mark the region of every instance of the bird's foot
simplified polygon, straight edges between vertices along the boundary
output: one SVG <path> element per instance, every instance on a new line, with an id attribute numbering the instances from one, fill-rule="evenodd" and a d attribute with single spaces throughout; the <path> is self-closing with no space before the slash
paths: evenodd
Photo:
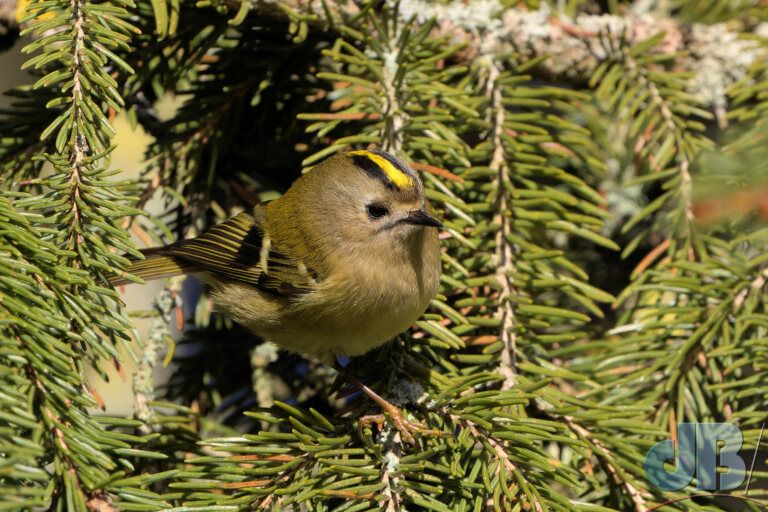
<path id="1" fill-rule="evenodd" d="M 406 443 L 413 445 L 417 436 L 425 435 L 442 436 L 443 432 L 438 430 L 432 429 L 421 423 L 410 421 L 404 417 L 403 413 L 399 408 L 388 402 L 383 404 L 379 403 L 383 410 L 383 414 L 369 415 L 359 418 L 358 423 L 359 430 L 362 436 L 362 428 L 376 424 L 380 429 L 388 418 L 399 433 L 402 440 Z"/>
<path id="2" fill-rule="evenodd" d="M 407 420 L 400 409 L 379 395 L 370 388 L 362 383 L 353 376 L 345 374 L 345 377 L 356 387 L 381 408 L 382 414 L 362 416 L 358 421 L 358 430 L 362 438 L 362 429 L 366 426 L 370 426 L 375 423 L 381 428 L 388 417 L 389 419 L 400 434 L 402 440 L 409 444 L 415 444 L 415 435 L 425 435 L 442 436 L 443 432 L 439 430 L 431 429 L 420 423 Z"/>

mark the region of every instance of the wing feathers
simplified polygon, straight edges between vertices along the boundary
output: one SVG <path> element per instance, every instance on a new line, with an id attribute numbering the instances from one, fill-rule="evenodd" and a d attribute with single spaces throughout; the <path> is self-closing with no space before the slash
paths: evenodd
<path id="1" fill-rule="evenodd" d="M 175 276 L 196 271 L 196 266 L 186 261 L 156 253 L 145 253 L 146 259 L 133 261 L 130 266 L 126 268 L 125 272 L 141 278 L 145 280 L 152 280 Z M 119 276 L 115 276 L 109 280 L 113 286 L 118 286 L 130 284 L 133 282 Z"/>
<path id="2" fill-rule="evenodd" d="M 249 213 L 242 213 L 214 227 L 196 238 L 175 243 L 163 248 L 147 250 L 147 259 L 134 262 L 126 271 L 144 279 L 154 279 L 192 272 L 208 271 L 227 279 L 248 283 L 266 292 L 286 296 L 294 295 L 308 291 L 314 282 L 315 273 L 310 271 L 302 264 L 277 251 L 270 242 L 264 247 L 264 235 L 259 220 Z M 128 284 L 127 280 L 117 277 L 112 284 Z M 261 263 L 263 257 L 266 268 Z"/>

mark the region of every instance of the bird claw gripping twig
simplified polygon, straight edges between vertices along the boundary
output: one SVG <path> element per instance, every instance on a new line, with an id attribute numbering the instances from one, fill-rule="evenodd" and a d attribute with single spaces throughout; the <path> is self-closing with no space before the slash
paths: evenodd
<path id="1" fill-rule="evenodd" d="M 401 438 L 405 443 L 413 445 L 416 443 L 416 436 L 427 435 L 438 436 L 442 436 L 443 432 L 435 429 L 431 429 L 422 423 L 410 421 L 404 417 L 403 412 L 391 403 L 385 401 L 386 405 L 379 403 L 384 413 L 373 415 L 368 415 L 360 417 L 358 421 L 358 429 L 362 438 L 362 428 L 376 424 L 381 428 L 388 417 L 389 419 L 400 434 Z"/>
<path id="2" fill-rule="evenodd" d="M 362 429 L 375 423 L 381 428 L 388 417 L 391 422 L 400 434 L 402 440 L 409 444 L 415 444 L 415 435 L 425 435 L 442 436 L 443 432 L 439 430 L 431 429 L 425 425 L 420 423 L 407 420 L 399 408 L 382 397 L 370 388 L 351 375 L 343 373 L 344 377 L 381 408 L 382 414 L 361 416 L 358 421 L 358 432 L 362 438 Z"/>

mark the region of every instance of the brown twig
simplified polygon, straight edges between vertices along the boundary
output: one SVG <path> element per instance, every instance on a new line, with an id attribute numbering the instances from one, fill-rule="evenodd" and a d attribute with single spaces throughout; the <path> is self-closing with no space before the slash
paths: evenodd
<path id="1" fill-rule="evenodd" d="M 615 483 L 621 487 L 632 502 L 636 512 L 648 512 L 649 509 L 641 492 L 625 479 L 621 475 L 619 471 L 610 460 L 610 452 L 606 446 L 599 440 L 594 437 L 586 428 L 576 422 L 574 418 L 570 416 L 562 416 L 563 420 L 571 431 L 579 438 L 589 443 L 592 447 L 597 456 L 600 463 L 606 471 L 613 479 Z"/>
<path id="2" fill-rule="evenodd" d="M 655 260 L 669 248 L 671 243 L 671 239 L 667 239 L 658 245 L 653 249 L 646 254 L 641 261 L 637 264 L 632 273 L 632 275 L 638 275 L 651 265 Z"/>
<path id="3" fill-rule="evenodd" d="M 496 172 L 494 187 L 497 192 L 494 208 L 493 224 L 500 226 L 496 235 L 496 251 L 494 255 L 494 263 L 497 282 L 502 286 L 498 296 L 498 304 L 496 315 L 500 322 L 498 336 L 502 343 L 502 349 L 497 370 L 503 377 L 502 390 L 510 389 L 517 383 L 516 356 L 517 336 L 515 330 L 516 314 L 510 298 L 515 294 L 513 278 L 509 276 L 515 269 L 513 248 L 508 238 L 512 230 L 511 220 L 508 215 L 510 208 L 507 189 L 510 182 L 510 170 L 506 160 L 502 136 L 507 111 L 503 101 L 501 86 L 498 82 L 500 75 L 500 70 L 495 61 L 491 61 L 485 86 L 486 94 L 490 101 L 489 120 L 492 127 L 491 136 L 493 151 L 489 165 L 490 169 Z"/>
<path id="4" fill-rule="evenodd" d="M 457 175 L 451 172 L 436 166 L 430 164 L 415 162 L 410 162 L 410 165 L 413 169 L 429 173 L 455 182 L 464 183 L 464 179 Z"/>

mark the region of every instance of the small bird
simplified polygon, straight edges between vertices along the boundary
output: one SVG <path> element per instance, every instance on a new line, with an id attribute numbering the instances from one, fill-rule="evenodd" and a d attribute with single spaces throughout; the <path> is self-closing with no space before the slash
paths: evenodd
<path id="1" fill-rule="evenodd" d="M 378 149 L 342 153 L 327 159 L 296 180 L 281 198 L 257 205 L 252 212 L 241 213 L 195 238 L 143 251 L 146 259 L 133 261 L 125 272 L 147 280 L 192 273 L 211 286 L 214 304 L 247 329 L 285 349 L 333 363 L 337 356 L 359 356 L 402 333 L 424 312 L 437 292 L 440 276 L 439 222 L 432 216 L 419 175 L 397 157 Z M 415 427 L 404 420 L 398 409 L 354 379 L 350 379 L 392 416 L 396 426 L 405 434 Z M 114 276 L 113 286 L 130 283 L 124 277 Z"/>

